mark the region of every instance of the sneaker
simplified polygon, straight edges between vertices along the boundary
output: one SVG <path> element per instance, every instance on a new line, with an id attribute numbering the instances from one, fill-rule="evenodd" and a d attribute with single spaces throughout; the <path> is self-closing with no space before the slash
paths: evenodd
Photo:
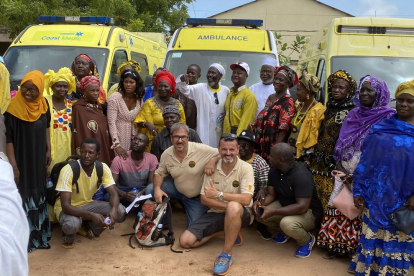
<path id="1" fill-rule="evenodd" d="M 312 249 L 315 243 L 315 237 L 311 234 L 309 234 L 311 238 L 309 242 L 308 243 L 304 245 L 299 247 L 296 252 L 295 256 L 299 258 L 306 258 L 310 256 L 311 252 Z"/>
<path id="2" fill-rule="evenodd" d="M 217 258 L 214 264 L 213 273 L 213 275 L 225 275 L 229 272 L 231 265 L 234 263 L 234 259 L 232 257 L 232 255 L 229 255 L 223 252 Z"/>
<path id="3" fill-rule="evenodd" d="M 237 235 L 236 241 L 235 241 L 233 246 L 236 247 L 241 246 L 243 243 L 243 238 L 241 232 L 239 232 L 238 237 Z"/>
<path id="4" fill-rule="evenodd" d="M 290 238 L 290 237 L 284 234 L 280 233 L 277 236 L 273 237 L 272 241 L 276 243 L 283 244 L 287 242 Z"/>
<path id="5" fill-rule="evenodd" d="M 256 230 L 260 235 L 261 233 L 261 237 L 265 240 L 270 240 L 272 237 L 272 235 L 270 231 L 269 231 L 267 226 L 259 223 L 256 228 Z"/>

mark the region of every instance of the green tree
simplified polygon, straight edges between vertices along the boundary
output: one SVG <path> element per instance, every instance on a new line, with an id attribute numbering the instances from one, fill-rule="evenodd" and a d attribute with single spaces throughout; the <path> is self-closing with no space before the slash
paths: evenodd
<path id="1" fill-rule="evenodd" d="M 284 65 L 290 65 L 291 63 L 291 56 L 294 52 L 301 53 L 305 44 L 306 40 L 305 36 L 296 35 L 295 39 L 291 45 L 286 44 L 288 43 L 283 42 L 282 35 L 275 32 L 275 38 L 277 42 L 278 48 L 278 53 L 279 63 L 281 66 Z"/>
<path id="2" fill-rule="evenodd" d="M 56 15 L 67 16 L 71 15 L 82 16 L 107 16 L 115 18 L 116 25 L 134 32 L 142 31 L 147 32 L 159 32 L 168 33 L 182 26 L 188 16 L 188 9 L 186 5 L 194 0 L 160 0 L 156 1 L 150 0 L 45 0 L 41 1 L 37 0 L 0 0 L 0 23 L 10 38 L 14 38 L 27 26 L 31 24 L 37 24 L 37 15 Z"/>

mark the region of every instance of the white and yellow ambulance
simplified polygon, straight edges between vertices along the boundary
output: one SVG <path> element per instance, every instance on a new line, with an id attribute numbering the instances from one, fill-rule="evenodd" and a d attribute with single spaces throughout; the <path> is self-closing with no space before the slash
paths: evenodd
<path id="1" fill-rule="evenodd" d="M 166 44 L 160 34 L 132 33 L 114 25 L 114 19 L 108 17 L 70 16 L 39 16 L 39 24 L 27 26 L 12 43 L 4 55 L 10 74 L 12 89 L 16 89 L 21 80 L 26 73 L 33 70 L 39 70 L 44 73 L 50 69 L 57 70 L 62 67 L 70 67 L 75 57 L 80 54 L 88 54 L 96 61 L 102 84 L 106 92 L 115 83 L 119 82 L 119 78 L 116 73 L 119 65 L 128 60 L 132 59 L 140 63 L 142 70 L 140 74 L 144 81 L 147 75 L 152 75 L 155 69 L 161 66 L 166 52 Z"/>

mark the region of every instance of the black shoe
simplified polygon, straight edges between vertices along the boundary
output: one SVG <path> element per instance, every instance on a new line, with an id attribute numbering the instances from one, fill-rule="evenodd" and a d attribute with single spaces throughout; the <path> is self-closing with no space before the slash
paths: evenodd
<path id="1" fill-rule="evenodd" d="M 265 240 L 270 240 L 272 237 L 272 235 L 270 231 L 269 231 L 267 226 L 263 224 L 259 223 L 258 223 L 256 228 L 257 232 L 261 234 L 261 237 Z"/>

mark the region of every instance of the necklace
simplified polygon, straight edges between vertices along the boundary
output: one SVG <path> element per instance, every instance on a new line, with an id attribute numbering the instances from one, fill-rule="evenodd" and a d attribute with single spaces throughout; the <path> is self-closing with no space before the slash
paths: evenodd
<path id="1" fill-rule="evenodd" d="M 312 102 L 309 106 L 303 115 L 299 120 L 298 122 L 298 119 L 299 115 L 300 115 L 303 108 L 304 104 L 302 105 L 300 109 L 297 113 L 293 121 L 293 125 L 296 126 L 300 124 L 306 116 L 308 112 L 313 105 L 315 101 L 315 100 L 314 98 Z"/>

